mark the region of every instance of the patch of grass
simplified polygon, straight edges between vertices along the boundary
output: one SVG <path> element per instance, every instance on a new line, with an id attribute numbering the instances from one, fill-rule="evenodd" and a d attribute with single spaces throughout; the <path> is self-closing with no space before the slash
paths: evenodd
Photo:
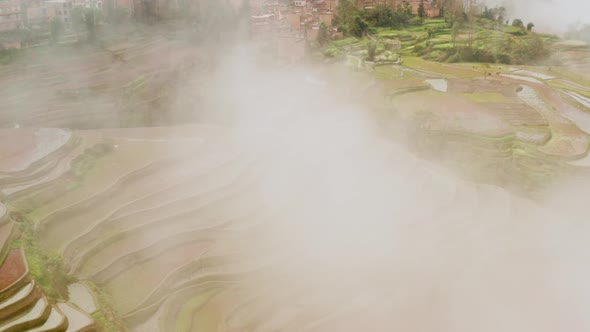
<path id="1" fill-rule="evenodd" d="M 471 69 L 458 66 L 429 61 L 416 57 L 405 57 L 403 63 L 403 65 L 409 68 L 428 72 L 437 74 L 444 77 L 448 77 L 471 78 L 481 76 L 483 75 L 479 72 L 475 71 Z"/>
<path id="2" fill-rule="evenodd" d="M 499 93 L 472 93 L 470 94 L 462 94 L 464 97 L 474 102 L 481 103 L 510 103 L 510 100 L 503 95 Z"/>
<path id="3" fill-rule="evenodd" d="M 17 49 L 0 49 L 0 64 L 7 64 L 15 60 L 20 56 L 21 52 L 21 50 Z"/>
<path id="4" fill-rule="evenodd" d="M 98 144 L 88 149 L 81 155 L 76 158 L 72 163 L 72 172 L 74 176 L 78 178 L 82 178 L 86 173 L 96 165 L 97 160 L 101 158 L 107 154 L 112 151 L 112 146 L 103 142 L 102 144 Z"/>
<path id="5" fill-rule="evenodd" d="M 125 331 L 124 325 L 116 313 L 111 304 L 113 300 L 110 294 L 103 291 L 93 283 L 89 281 L 84 281 L 92 293 L 95 300 L 97 301 L 98 309 L 92 316 L 101 329 L 101 331 L 115 332 L 116 331 Z"/>
<path id="6" fill-rule="evenodd" d="M 554 80 L 550 80 L 546 82 L 546 84 L 552 87 L 558 88 L 569 91 L 575 92 L 586 97 L 590 98 L 590 92 L 585 90 L 579 89 L 572 86 L 566 85 Z"/>
<path id="7" fill-rule="evenodd" d="M 510 34 L 519 36 L 522 35 L 526 35 L 526 31 L 518 27 L 511 26 L 508 26 L 504 27 L 504 32 Z"/>
<path id="8" fill-rule="evenodd" d="M 331 58 L 340 57 L 342 54 L 338 48 L 333 44 L 330 44 L 323 49 L 322 54 L 326 57 Z"/>
<path id="9" fill-rule="evenodd" d="M 27 262 L 29 266 L 31 277 L 49 299 L 57 301 L 67 301 L 68 292 L 67 287 L 68 284 L 75 281 L 75 278 L 67 274 L 64 261 L 60 253 L 56 252 L 48 252 L 42 249 L 39 245 L 39 239 L 33 227 L 33 223 L 29 217 L 23 214 L 19 214 L 21 220 L 18 226 L 21 235 L 17 240 L 12 243 L 13 248 L 21 248 L 24 250 Z"/>
<path id="10" fill-rule="evenodd" d="M 400 69 L 393 66 L 377 66 L 374 70 L 374 74 L 377 79 L 387 80 L 396 79 L 400 77 L 402 73 Z"/>
<path id="11" fill-rule="evenodd" d="M 149 82 L 152 77 L 152 74 L 143 74 L 138 77 L 124 86 L 124 89 L 127 95 L 132 95 L 136 93 L 146 86 Z"/>
<path id="12" fill-rule="evenodd" d="M 453 46 L 453 44 L 451 43 L 440 43 L 442 44 L 437 44 L 433 46 L 433 49 L 436 50 L 452 48 Z"/>
<path id="13" fill-rule="evenodd" d="M 332 43 L 338 47 L 342 47 L 357 43 L 358 41 L 358 39 L 354 37 L 349 37 L 339 40 L 333 41 Z"/>
<path id="14" fill-rule="evenodd" d="M 447 24 L 444 18 L 426 18 L 428 19 L 424 19 L 424 23 L 423 24 L 427 26 L 430 25 L 446 25 Z"/>

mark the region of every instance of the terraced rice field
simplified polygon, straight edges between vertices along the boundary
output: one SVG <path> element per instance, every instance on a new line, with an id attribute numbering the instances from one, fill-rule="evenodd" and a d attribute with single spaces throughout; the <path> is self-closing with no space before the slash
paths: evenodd
<path id="1" fill-rule="evenodd" d="M 402 66 L 414 70 L 418 74 L 412 81 L 422 80 L 430 84 L 431 91 L 398 89 L 386 80 L 382 82 L 382 86 L 392 85 L 393 89 L 388 91 L 389 103 L 379 107 L 393 107 L 397 112 L 379 111 L 385 118 L 406 119 L 411 122 L 420 121 L 420 132 L 435 135 L 419 144 L 426 155 L 455 155 L 450 160 L 461 168 L 463 163 L 479 164 L 481 153 L 489 157 L 483 167 L 493 169 L 495 181 L 515 183 L 522 180 L 532 186 L 544 186 L 538 180 L 526 179 L 535 169 L 546 175 L 545 181 L 562 176 L 565 171 L 559 169 L 566 163 L 584 158 L 588 152 L 588 116 L 584 105 L 585 97 L 579 93 L 585 90 L 584 82 L 571 75 L 560 76 L 575 66 L 569 64 L 562 67 L 491 67 L 487 70 L 491 75 L 484 77 L 476 65 L 458 64 L 438 64 L 415 58 L 406 58 Z M 498 141 L 495 147 L 487 143 L 490 139 Z M 390 77 L 391 82 L 401 81 L 397 78 Z M 446 88 L 441 82 L 446 82 Z"/>
<path id="2" fill-rule="evenodd" d="M 34 281 L 30 281 L 29 269 L 23 251 L 18 249 L 11 249 L 0 270 L 4 277 L 2 286 L 0 284 L 0 331 L 6 332 L 11 331 L 60 332 L 66 331 L 70 323 L 71 326 L 72 314 L 62 312 L 55 304 L 49 302 Z M 71 329 L 71 331 L 92 331 L 94 327 L 94 323 L 91 319 L 87 324 L 88 329 L 84 330 L 78 329 Z"/>
<path id="3" fill-rule="evenodd" d="M 200 66 L 201 51 L 194 46 L 154 31 L 148 32 L 149 28 L 126 27 L 128 31 L 116 31 L 117 38 L 106 38 L 101 47 L 95 46 L 40 48 L 27 49 L 19 59 L 7 66 L 0 67 L 0 97 L 4 101 L 0 116 L 0 121 L 7 127 L 31 126 L 83 128 L 130 126 L 171 122 L 176 118 L 169 97 L 176 85 L 195 90 L 197 86 L 188 81 L 181 82 L 183 76 L 178 73 L 188 73 Z M 122 60 L 118 62 L 114 54 L 121 54 Z M 127 38 L 121 41 L 121 34 Z"/>
<path id="4" fill-rule="evenodd" d="M 434 317 L 424 322 L 412 318 L 416 313 L 403 302 L 392 302 L 389 291 L 398 293 L 401 288 L 386 286 L 391 279 L 405 285 L 417 276 L 434 275 L 443 283 L 452 283 L 453 277 L 447 267 L 481 255 L 504 257 L 502 252 L 488 251 L 498 245 L 511 247 L 503 232 L 517 236 L 510 229 L 510 220 L 522 215 L 529 219 L 528 203 L 496 187 L 466 183 L 388 143 L 377 140 L 370 151 L 362 150 L 363 145 L 331 151 L 329 157 L 301 151 L 298 142 L 267 150 L 245 149 L 239 141 L 221 139 L 222 128 L 214 133 L 193 126 L 193 136 L 202 140 L 176 142 L 184 155 L 175 153 L 162 158 L 155 167 L 130 169 L 123 188 L 114 180 L 122 177 L 114 173 L 102 179 L 112 185 L 40 220 L 42 247 L 62 252 L 72 275 L 95 284 L 112 298 L 112 306 L 130 331 L 170 331 L 233 330 L 245 328 L 318 331 L 358 329 L 373 324 L 380 326 L 409 326 L 425 329 L 442 323 Z M 87 314 L 94 310 L 92 295 L 74 295 L 73 290 L 84 285 L 70 285 L 70 300 L 81 308 L 60 304 L 54 309 L 44 309 L 47 327 L 58 323 L 60 317 L 67 316 L 73 332 L 93 322 Z M 432 127 L 433 132 L 472 130 L 470 136 L 490 136 L 489 151 L 498 151 L 504 136 L 511 134 L 511 125 L 498 119 L 485 122 L 493 127 L 482 129 L 464 120 L 450 109 L 439 111 L 455 120 L 452 127 Z M 160 128 L 133 134 L 134 145 L 172 145 L 176 137 L 153 139 Z M 420 261 L 438 262 L 418 273 L 416 264 L 391 253 L 413 251 Z M 374 252 L 390 253 L 395 267 L 391 270 L 375 262 Z M 364 194 L 377 189 L 386 197 L 397 197 L 392 203 L 384 205 Z M 123 130 L 107 134 L 110 144 L 119 145 L 128 139 Z M 486 108 L 469 110 L 469 117 L 484 119 L 492 116 Z M 427 220 L 434 210 L 438 216 L 436 222 L 410 226 L 409 220 Z M 43 300 L 32 307 L 28 320 L 38 316 L 45 306 Z M 358 182 L 360 169 L 383 176 Z M 381 224 L 384 215 L 404 216 L 398 223 Z M 357 273 L 345 271 L 370 271 L 371 287 Z M 458 98 L 453 105 L 473 106 L 479 103 Z M 435 98 L 447 98 L 438 90 L 428 96 L 433 103 L 441 103 Z M 384 171 L 382 164 L 372 162 L 374 157 L 396 167 Z M 460 330 L 479 326 L 477 321 L 466 321 Z M 420 210 L 413 209 L 410 203 L 418 199 L 424 203 Z M 430 298 L 426 293 L 413 300 L 418 305 Z M 368 236 L 373 246 L 366 247 L 367 240 L 358 243 L 358 236 Z M 494 233 L 501 230 L 493 240 L 482 238 L 482 234 Z M 341 209 L 352 202 L 360 203 L 358 209 Z M 430 244 L 408 240 L 425 236 Z M 298 178 L 296 183 L 284 182 L 284 176 Z M 458 293 L 457 306 L 469 294 Z M 365 232 L 366 227 L 377 227 L 380 233 Z M 441 257 L 452 257 L 456 260 L 442 264 Z M 86 192 L 83 184 L 71 190 Z M 309 271 L 310 277 L 302 278 L 301 271 Z M 359 158 L 353 162 L 347 156 L 351 153 Z M 339 172 L 334 172 L 335 163 L 341 165 Z M 396 96 L 396 102 L 411 102 Z M 395 194 L 402 187 L 404 195 Z M 286 143 L 280 135 L 276 141 Z M 323 181 L 317 182 L 318 172 Z"/>
<path id="5" fill-rule="evenodd" d="M 583 83 L 539 67 L 500 68 L 489 77 L 474 66 L 435 63 L 408 57 L 402 64 L 376 68 L 372 75 L 343 88 L 356 93 L 343 103 L 325 97 L 338 82 L 295 78 L 299 91 L 314 90 L 310 98 L 293 98 L 283 85 L 254 84 L 236 97 L 230 87 L 222 98 L 247 110 L 241 119 L 232 124 L 74 130 L 40 129 L 11 129 L 0 134 L 20 144 L 0 144 L 0 198 L 8 209 L 0 219 L 1 266 L 0 283 L 0 331 L 91 331 L 109 328 L 115 331 L 447 331 L 458 332 L 495 330 L 549 332 L 560 330 L 583 331 L 590 323 L 584 307 L 570 301 L 586 291 L 573 286 L 589 277 L 575 254 L 585 251 L 587 227 L 580 230 L 567 212 L 559 214 L 534 200 L 564 175 L 586 174 L 590 141 Z M 73 66 L 62 75 L 75 76 L 78 70 L 92 72 L 96 84 L 119 76 L 100 53 L 94 65 L 71 59 Z M 142 89 L 159 74 L 134 68 L 119 81 L 126 94 Z M 61 269 L 64 293 L 47 292 L 40 256 Z M 165 52 L 160 42 L 124 46 L 130 59 Z M 54 68 L 46 68 L 45 84 L 59 84 L 66 99 L 89 92 L 68 88 Z M 47 116 L 56 123 L 71 116 L 56 110 Z M 358 40 L 342 40 L 339 47 L 357 47 Z M 38 109 L 26 117 L 33 123 Z M 251 117 L 264 123 L 253 127 Z M 172 57 L 169 67 L 182 60 Z"/>

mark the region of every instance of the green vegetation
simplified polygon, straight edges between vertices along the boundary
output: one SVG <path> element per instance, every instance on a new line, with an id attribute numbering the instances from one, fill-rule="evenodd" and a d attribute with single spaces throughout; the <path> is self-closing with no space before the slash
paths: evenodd
<path id="1" fill-rule="evenodd" d="M 99 23 L 102 19 L 102 11 L 94 8 L 75 7 L 71 12 L 72 27 L 73 27 L 77 34 L 85 32 L 87 36 L 87 40 L 90 42 L 94 42 L 97 38 L 97 27 Z"/>
<path id="2" fill-rule="evenodd" d="M 532 32 L 533 28 L 535 27 L 534 23 L 530 22 L 527 25 L 527 31 Z"/>
<path id="3" fill-rule="evenodd" d="M 128 83 L 123 87 L 125 92 L 126 96 L 132 96 L 147 86 L 149 82 L 153 75 L 151 74 L 143 74 L 138 77 L 132 81 Z"/>
<path id="4" fill-rule="evenodd" d="M 75 159 L 72 163 L 72 172 L 74 176 L 78 178 L 82 178 L 87 172 L 97 164 L 97 160 L 112 151 L 112 146 L 108 144 L 102 143 L 104 144 L 98 144 L 88 149 L 81 155 Z"/>
<path id="5" fill-rule="evenodd" d="M 512 25 L 514 27 L 524 30 L 525 28 L 524 24 L 522 20 L 517 18 L 513 20 Z"/>
<path id="6" fill-rule="evenodd" d="M 358 9 L 351 0 L 346 0 L 339 3 L 334 24 L 348 37 L 341 40 L 329 41 L 322 34 L 320 45 L 323 54 L 328 57 L 335 57 L 344 54 L 351 55 L 372 61 L 387 61 L 390 55 L 382 56 L 385 51 L 391 51 L 393 41 L 401 45 L 392 51 L 402 55 L 421 57 L 428 60 L 453 63 L 468 62 L 518 64 L 536 63 L 548 60 L 550 54 L 548 45 L 556 41 L 555 37 L 533 33 L 534 24 L 530 22 L 526 27 L 521 19 L 515 19 L 510 26 L 503 23 L 508 14 L 505 7 L 487 8 L 479 15 L 467 12 L 460 1 L 446 1 L 440 18 L 426 18 L 422 2 L 417 16 L 413 16 L 410 8 L 406 3 L 394 8 L 389 5 L 382 4 L 365 11 Z M 376 42 L 375 53 L 371 47 L 358 47 L 359 40 L 368 34 L 367 38 Z"/>
<path id="7" fill-rule="evenodd" d="M 452 78 L 452 77 L 463 78 L 472 78 L 482 76 L 481 72 L 472 68 L 464 68 L 456 66 L 451 66 L 444 64 L 435 62 L 427 61 L 418 57 L 405 57 L 403 64 L 406 67 L 417 70 L 426 72 L 435 73 L 442 76 Z"/>
<path id="8" fill-rule="evenodd" d="M 377 49 L 377 43 L 373 41 L 369 41 L 367 44 L 368 57 L 366 58 L 370 61 L 373 61 L 375 58 L 376 53 Z"/>
<path id="9" fill-rule="evenodd" d="M 91 315 L 97 324 L 98 324 L 102 331 L 125 331 L 124 325 L 121 321 L 117 319 L 118 316 L 113 308 L 111 304 L 113 300 L 111 296 L 100 288 L 90 281 L 83 282 L 87 285 L 97 303 L 98 310 Z"/>
<path id="10" fill-rule="evenodd" d="M 412 17 L 411 12 L 411 8 L 406 4 L 400 4 L 395 11 L 389 6 L 381 4 L 377 6 L 373 9 L 365 13 L 366 19 L 370 22 L 372 26 L 377 27 L 386 27 L 395 29 L 399 29 L 408 26 Z"/>
<path id="11" fill-rule="evenodd" d="M 463 96 L 472 101 L 479 103 L 508 103 L 511 101 L 503 95 L 499 93 L 487 93 L 483 92 L 485 93 L 479 93 L 463 94 Z"/>
<path id="12" fill-rule="evenodd" d="M 63 258 L 58 252 L 47 252 L 41 248 L 39 244 L 38 235 L 35 231 L 33 221 L 27 216 L 16 211 L 15 213 L 20 221 L 19 228 L 21 236 L 11 244 L 15 248 L 23 248 L 29 267 L 31 276 L 42 290 L 50 299 L 63 301 L 67 299 L 67 285 L 75 280 L 73 277 L 67 274 Z"/>
<path id="13" fill-rule="evenodd" d="M 336 15 L 334 19 L 334 24 L 339 27 L 339 29 L 345 32 L 349 35 L 357 37 L 362 37 L 366 32 L 368 27 L 368 23 L 364 19 L 363 12 L 358 9 L 353 1 L 349 0 L 343 0 L 338 3 L 336 11 Z"/>
<path id="14" fill-rule="evenodd" d="M 583 96 L 590 98 L 590 91 L 580 89 L 574 86 L 563 84 L 558 81 L 554 80 L 551 80 L 546 82 L 546 84 L 552 87 L 564 90 L 569 91 L 575 92 Z"/>
<path id="15" fill-rule="evenodd" d="M 21 52 L 20 50 L 12 48 L 0 48 L 0 64 L 6 64 L 12 61 L 17 58 L 17 57 Z"/>
<path id="16" fill-rule="evenodd" d="M 319 27 L 319 30 L 317 39 L 318 43 L 322 46 L 328 41 L 329 37 L 328 33 L 328 29 L 327 25 L 322 22 Z"/>
<path id="17" fill-rule="evenodd" d="M 51 34 L 51 41 L 53 44 L 57 44 L 63 33 L 65 29 L 63 24 L 61 20 L 56 17 L 52 20 L 50 28 Z"/>

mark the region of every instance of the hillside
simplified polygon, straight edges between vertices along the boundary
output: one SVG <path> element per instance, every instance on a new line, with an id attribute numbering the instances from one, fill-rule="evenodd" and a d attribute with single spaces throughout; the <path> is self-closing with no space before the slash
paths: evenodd
<path id="1" fill-rule="evenodd" d="M 194 25 L 172 20 L 156 25 L 137 23 L 104 28 L 98 42 L 23 49 L 18 57 L 0 65 L 0 310 L 0 332 L 81 332 L 322 331 L 523 332 L 588 331 L 590 326 L 587 257 L 587 183 L 590 170 L 590 47 L 584 42 L 564 40 L 481 18 L 473 24 L 450 26 L 443 18 L 424 18 L 394 27 L 370 26 L 357 37 L 341 35 L 311 44 L 304 63 L 289 63 L 275 57 L 272 40 L 238 40 L 228 33 L 218 40 L 201 38 Z"/>
<path id="2" fill-rule="evenodd" d="M 553 44 L 560 40 L 557 36 L 525 31 L 517 27 L 501 25 L 482 18 L 475 23 L 458 28 L 451 28 L 446 20 L 442 18 L 427 18 L 402 28 L 378 27 L 369 28 L 366 38 L 347 37 L 340 40 L 329 41 L 318 49 L 325 57 L 332 58 L 350 55 L 359 57 L 364 60 L 373 61 L 368 55 L 368 49 L 371 42 L 375 43 L 374 61 L 381 62 L 395 62 L 399 56 L 418 56 L 426 60 L 431 60 L 439 62 L 470 62 L 516 64 L 558 64 L 558 60 L 551 57 Z"/>

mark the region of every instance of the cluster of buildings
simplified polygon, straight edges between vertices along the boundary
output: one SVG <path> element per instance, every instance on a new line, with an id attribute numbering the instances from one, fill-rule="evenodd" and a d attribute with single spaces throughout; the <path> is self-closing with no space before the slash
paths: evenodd
<path id="1" fill-rule="evenodd" d="M 328 33 L 333 36 L 338 34 L 337 30 L 331 26 L 339 0 L 248 0 L 251 14 L 250 25 L 252 38 L 261 40 L 272 41 L 276 55 L 296 60 L 304 56 L 307 40 L 316 40 L 319 34 L 322 23 L 328 27 Z M 420 5 L 424 5 L 424 12 L 427 17 L 438 17 L 441 11 L 435 0 L 355 0 L 358 8 L 364 10 L 369 10 L 379 5 L 391 6 L 394 11 L 400 6 L 408 6 L 414 15 L 418 15 Z"/>
<path id="2" fill-rule="evenodd" d="M 307 44 L 306 40 L 316 40 L 322 23 L 329 27 L 331 33 L 336 31 L 331 28 L 338 0 L 291 0 L 287 1 L 273 0 L 249 0 L 251 16 L 250 21 L 250 38 L 257 40 L 263 40 L 272 43 L 272 48 L 277 56 L 292 61 L 299 61 L 304 57 Z"/>
<path id="3" fill-rule="evenodd" d="M 323 23 L 328 27 L 332 26 L 332 21 L 334 17 L 337 0 L 292 0 L 288 3 L 275 1 L 275 2 L 256 0 L 250 0 L 251 4 L 251 26 L 254 37 L 260 37 L 272 32 L 296 34 L 311 40 L 315 39 L 319 30 L 319 26 Z"/>
<path id="4" fill-rule="evenodd" d="M 274 0 L 248 0 L 252 11 L 251 22 L 255 35 L 263 35 L 273 32 L 300 34 L 310 40 L 314 40 L 318 36 L 319 28 L 322 23 L 331 28 L 339 0 L 290 0 L 286 1 Z M 439 17 L 441 12 L 436 0 L 355 0 L 356 4 L 359 9 L 369 10 L 381 4 L 391 6 L 394 11 L 400 6 L 405 6 L 409 7 L 414 15 L 418 15 L 420 5 L 424 5 L 424 14 L 428 17 Z"/>
<path id="5" fill-rule="evenodd" d="M 441 10 L 436 0 L 356 0 L 357 6 L 361 9 L 371 9 L 379 5 L 384 5 L 391 6 L 392 9 L 395 10 L 400 6 L 410 6 L 413 15 L 418 15 L 420 5 L 424 4 L 425 16 L 430 17 L 436 17 L 440 16 Z"/>
<path id="6" fill-rule="evenodd" d="M 39 25 L 50 22 L 56 18 L 60 20 L 68 27 L 71 23 L 71 15 L 72 9 L 78 7 L 102 9 L 105 5 L 104 0 L 0 0 L 0 31 L 4 31 L 13 30 L 25 26 L 32 26 Z M 113 4 L 114 8 L 123 7 L 130 9 L 133 4 L 132 0 L 109 0 Z"/>

